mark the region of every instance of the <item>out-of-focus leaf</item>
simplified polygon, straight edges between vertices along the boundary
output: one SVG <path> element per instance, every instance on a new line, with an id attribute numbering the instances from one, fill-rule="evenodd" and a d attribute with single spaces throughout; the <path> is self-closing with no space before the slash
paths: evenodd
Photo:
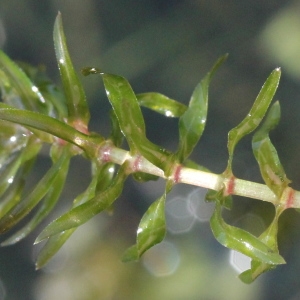
<path id="1" fill-rule="evenodd" d="M 18 171 L 14 180 L 14 184 L 10 186 L 5 195 L 1 197 L 0 208 L 0 219 L 9 211 L 14 207 L 21 201 L 22 197 L 22 193 L 25 186 L 25 182 L 28 176 L 28 175 L 32 168 L 36 159 L 35 155 L 30 159 L 25 159 L 25 155 L 24 157 L 24 162 L 20 167 Z M 29 149 L 30 151 L 30 149 L 29 145 L 26 150 Z"/>
<path id="2" fill-rule="evenodd" d="M 267 79 L 259 93 L 252 107 L 247 115 L 239 125 L 229 131 L 228 136 L 228 144 L 227 144 L 229 155 L 227 170 L 228 174 L 232 173 L 232 162 L 234 150 L 239 140 L 257 128 L 265 114 L 270 104 L 277 89 L 279 83 L 281 72 L 279 68 L 276 68 L 270 75 Z"/>
<path id="3" fill-rule="evenodd" d="M 106 189 L 97 194 L 94 198 L 82 204 L 73 208 L 69 211 L 52 222 L 46 227 L 36 239 L 35 243 L 38 243 L 43 240 L 61 232 L 78 226 L 83 224 L 102 211 L 110 207 L 115 200 L 119 197 L 122 191 L 124 183 L 128 175 L 127 171 L 128 167 L 126 161 L 120 168 L 117 174 L 111 183 L 111 185 Z"/>
<path id="4" fill-rule="evenodd" d="M 279 200 L 284 190 L 289 184 L 291 181 L 287 177 L 283 168 L 281 164 L 276 150 L 271 141 L 269 137 L 269 131 L 273 129 L 277 124 L 280 118 L 280 107 L 279 102 L 275 102 L 271 108 L 268 114 L 266 119 L 261 128 L 257 131 L 253 137 L 252 142 L 252 146 L 255 157 L 258 162 L 260 169 L 261 174 L 264 180 L 268 187 L 272 190 Z"/>
<path id="5" fill-rule="evenodd" d="M 59 159 L 47 172 L 31 192 L 16 206 L 5 215 L 0 221 L 0 234 L 8 231 L 30 212 L 40 201 L 44 197 L 51 187 L 64 164 L 69 160 L 69 155 L 68 151 L 64 151 L 63 155 Z"/>
<path id="6" fill-rule="evenodd" d="M 16 123 L 45 132 L 60 138 L 64 140 L 74 144 L 79 147 L 85 150 L 90 146 L 90 137 L 78 131 L 72 127 L 58 120 L 39 113 L 29 111 L 25 110 L 16 109 L 8 106 L 0 102 L 0 119 L 5 120 Z"/>
<path id="7" fill-rule="evenodd" d="M 131 261 L 138 260 L 141 255 L 147 250 L 156 244 L 160 243 L 164 239 L 166 232 L 165 209 L 166 192 L 164 195 L 158 199 L 153 203 L 151 205 L 143 216 L 138 227 L 137 234 L 137 241 L 135 245 L 127 249 L 123 256 L 122 260 L 126 262 Z"/>
<path id="8" fill-rule="evenodd" d="M 221 215 L 222 206 L 217 200 L 215 210 L 211 218 L 210 223 L 212 231 L 216 239 L 224 246 L 237 251 L 251 258 L 265 263 L 274 265 L 281 264 L 285 263 L 284 259 L 277 253 L 263 242 L 248 232 L 236 227 L 226 224 Z"/>
<path id="9" fill-rule="evenodd" d="M 125 251 L 122 257 L 122 262 L 128 262 L 137 261 L 139 258 L 139 254 L 137 244 L 134 244 Z"/>
<path id="10" fill-rule="evenodd" d="M 154 175 L 142 172 L 135 172 L 137 173 L 133 173 L 132 175 L 135 180 L 139 182 L 143 182 L 152 181 L 158 180 L 159 177 Z"/>
<path id="11" fill-rule="evenodd" d="M 46 67 L 43 65 L 39 65 L 36 67 L 26 63 L 17 61 L 17 63 L 29 78 L 38 88 L 45 100 L 45 103 L 48 107 L 48 115 L 54 117 L 58 118 L 61 120 L 68 116 L 66 101 L 62 91 L 50 80 L 46 73 Z M 11 102 L 10 105 L 15 106 Z"/>
<path id="12" fill-rule="evenodd" d="M 73 203 L 73 208 L 94 198 L 96 192 L 100 192 L 105 190 L 110 184 L 113 178 L 113 173 L 111 168 L 113 168 L 113 164 L 109 163 L 102 166 L 99 166 L 93 162 L 92 167 L 92 180 L 87 189 L 81 194 L 77 196 Z M 66 230 L 49 238 L 39 254 L 36 263 L 36 269 L 40 269 L 55 255 L 68 239 L 75 231 L 77 227 L 70 229 Z"/>
<path id="13" fill-rule="evenodd" d="M 90 118 L 89 108 L 88 107 L 83 87 L 74 69 L 71 59 L 69 55 L 65 36 L 63 30 L 62 18 L 59 12 L 54 25 L 54 30 L 53 34 L 56 57 L 60 72 L 66 98 L 68 110 L 68 116 L 69 122 L 78 121 L 80 120 L 83 125 L 87 126 Z"/>
<path id="14" fill-rule="evenodd" d="M 146 137 L 145 126 L 143 116 L 137 99 L 129 83 L 125 78 L 116 75 L 103 73 L 96 68 L 87 67 L 82 70 L 82 72 L 85 76 L 91 74 L 100 74 L 102 77 L 107 96 L 113 108 L 119 122 L 119 126 L 127 141 L 132 155 L 139 153 L 156 166 L 164 170 L 169 164 L 167 161 L 167 156 L 169 155 L 166 150 L 150 142 Z"/>
<path id="15" fill-rule="evenodd" d="M 68 173 L 69 163 L 70 159 L 66 159 L 61 167 L 46 196 L 41 206 L 36 213 L 32 219 L 22 228 L 15 233 L 10 237 L 0 244 L 1 246 L 5 246 L 14 244 L 18 242 L 23 239 L 31 233 L 42 220 L 51 212 L 58 200 L 64 186 L 66 178 Z"/>
<path id="16" fill-rule="evenodd" d="M 183 115 L 187 108 L 186 105 L 183 104 L 179 102 L 169 98 L 166 96 L 162 94 L 153 92 L 148 92 L 150 93 L 146 93 L 138 94 L 136 96 L 138 101 L 141 106 L 148 108 L 163 115 L 167 117 L 179 117 Z"/>
<path id="17" fill-rule="evenodd" d="M 188 108 L 180 118 L 179 121 L 179 146 L 176 156 L 181 164 L 191 153 L 201 137 L 205 127 L 207 114 L 208 102 L 208 90 L 211 79 L 215 72 L 219 67 L 223 63 L 227 57 L 227 54 L 219 58 L 211 70 L 204 78 L 196 87 L 192 95 Z"/>
<path id="18" fill-rule="evenodd" d="M 49 116 L 54 117 L 62 121 L 65 117 L 66 119 L 68 115 L 67 107 L 65 103 L 65 97 L 60 89 L 57 88 L 53 83 L 49 82 L 46 82 L 39 85 L 39 89 L 48 103 L 49 102 L 53 105 L 56 111 L 54 112 L 50 111 L 48 114 Z"/>
<path id="19" fill-rule="evenodd" d="M 277 208 L 276 206 L 276 211 L 275 216 L 272 222 L 265 232 L 263 232 L 259 238 L 261 241 L 271 248 L 274 252 L 279 254 L 277 241 L 278 227 L 278 221 L 279 217 L 283 211 L 284 210 L 282 207 L 278 206 Z M 276 265 L 263 262 L 259 261 L 253 259 L 251 262 L 251 269 L 245 271 L 239 275 L 239 277 L 243 282 L 248 284 L 253 282 L 257 277 L 263 273 L 273 269 L 277 266 Z"/>
<path id="20" fill-rule="evenodd" d="M 13 161 L 5 166 L 6 167 L 1 168 L 0 179 L 0 196 L 2 196 L 9 186 L 13 184 L 15 176 L 21 165 L 26 161 L 31 159 L 37 155 L 41 148 L 41 143 L 36 141 L 34 137 L 32 137 L 32 138 L 28 140 L 27 146 L 17 155 Z M 1 217 L 1 212 L 0 215 Z"/>
<path id="21" fill-rule="evenodd" d="M 11 84 L 15 89 L 17 94 L 20 96 L 21 102 L 18 102 L 23 106 L 18 108 L 28 109 L 41 112 L 47 112 L 47 105 L 45 104 L 45 100 L 43 96 L 40 92 L 38 88 L 34 85 L 22 70 L 12 60 L 11 62 L 10 58 L 0 50 L 0 67 L 7 77 Z"/>

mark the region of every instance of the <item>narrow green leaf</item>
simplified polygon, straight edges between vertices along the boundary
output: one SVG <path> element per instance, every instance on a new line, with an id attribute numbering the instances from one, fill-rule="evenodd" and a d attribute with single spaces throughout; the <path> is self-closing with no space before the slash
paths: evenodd
<path id="1" fill-rule="evenodd" d="M 255 157 L 259 165 L 261 174 L 264 180 L 267 185 L 274 193 L 279 200 L 284 190 L 289 184 L 291 181 L 287 177 L 283 168 L 281 164 L 276 150 L 271 141 L 269 137 L 269 133 L 277 124 L 280 118 L 280 106 L 277 100 L 271 108 L 268 114 L 266 119 L 261 128 L 257 131 L 253 137 L 252 142 L 252 146 Z"/>
<path id="2" fill-rule="evenodd" d="M 226 224 L 221 215 L 222 206 L 217 200 L 216 207 L 214 213 L 211 218 L 210 223 L 212 231 L 216 239 L 224 246 L 242 253 L 247 256 L 258 261 L 273 265 L 281 264 L 286 263 L 282 257 L 263 242 L 248 232 L 236 227 Z"/>
<path id="3" fill-rule="evenodd" d="M 58 120 L 39 113 L 29 111 L 25 110 L 16 109 L 8 106 L 0 102 L 0 119 L 12 122 L 32 128 L 37 129 L 41 131 L 46 132 L 57 137 L 74 144 L 79 147 L 85 150 L 88 145 L 90 145 L 90 140 L 88 136 L 78 131 L 72 127 Z"/>
<path id="4" fill-rule="evenodd" d="M 36 156 L 39 152 L 41 148 L 41 143 L 36 141 L 34 137 L 30 139 L 29 139 L 26 147 L 16 156 L 14 160 L 13 160 L 3 168 L 4 167 L 1 168 L 0 179 L 0 196 L 2 196 L 10 185 L 14 183 L 14 179 L 17 172 L 22 164 L 28 160 L 29 160 Z"/>
<path id="5" fill-rule="evenodd" d="M 63 29 L 62 18 L 59 12 L 54 25 L 54 30 L 53 34 L 56 57 L 61 76 L 62 81 L 67 102 L 68 112 L 68 117 L 70 122 L 76 121 L 80 120 L 83 124 L 87 126 L 90 118 L 89 108 L 88 107 L 83 87 L 74 69 L 71 59 L 69 55 L 65 37 Z"/>
<path id="6" fill-rule="evenodd" d="M 67 110 L 66 101 L 62 91 L 50 80 L 46 73 L 46 67 L 42 65 L 38 65 L 37 67 L 32 66 L 26 63 L 18 61 L 17 63 L 25 73 L 28 77 L 38 88 L 38 89 L 44 98 L 45 99 L 45 103 L 48 108 L 48 115 L 53 117 L 57 117 L 61 120 L 67 117 Z M 20 108 L 11 103 L 7 103 L 18 108 Z"/>
<path id="7" fill-rule="evenodd" d="M 137 99 L 128 81 L 123 77 L 111 74 L 101 73 L 101 71 L 95 68 L 86 68 L 82 70 L 84 75 L 95 74 L 99 73 L 102 77 L 107 96 L 111 104 L 118 119 L 120 128 L 126 139 L 130 148 L 131 153 L 134 154 L 139 153 L 152 163 L 161 169 L 165 169 L 167 164 L 167 158 L 168 154 L 167 151 L 149 141 L 146 137 L 145 126 L 143 116 Z"/>
<path id="8" fill-rule="evenodd" d="M 274 252 L 279 254 L 278 246 L 277 242 L 278 226 L 278 221 L 279 217 L 284 210 L 281 206 L 277 206 L 275 216 L 272 222 L 268 228 L 263 232 L 259 238 L 261 241 L 271 248 Z M 253 282 L 259 275 L 275 268 L 277 266 L 276 265 L 263 262 L 259 261 L 253 259 L 251 262 L 251 269 L 245 271 L 239 275 L 239 277 L 243 282 L 248 284 Z"/>
<path id="9" fill-rule="evenodd" d="M 115 146 L 118 147 L 119 147 L 122 145 L 123 139 L 123 135 L 120 128 L 119 123 L 114 111 L 112 109 L 110 112 L 110 117 L 112 129 L 110 136 L 110 138 Z"/>
<path id="10" fill-rule="evenodd" d="M 122 256 L 122 262 L 127 262 L 138 261 L 139 259 L 139 255 L 137 245 L 135 244 L 127 249 Z"/>
<path id="11" fill-rule="evenodd" d="M 25 180 L 21 178 L 17 178 L 15 181 L 14 185 L 10 186 L 5 195 L 1 197 L 0 208 L 0 218 L 2 218 L 5 214 L 19 203 L 21 199 L 23 190 L 25 186 Z M 19 173 L 23 173 L 25 169 L 21 167 L 21 170 L 19 170 Z"/>
<path id="12" fill-rule="evenodd" d="M 1 196 L 0 209 L 0 219 L 9 211 L 13 208 L 20 202 L 22 198 L 22 194 L 25 186 L 25 183 L 29 173 L 31 170 L 34 164 L 36 157 L 32 156 L 34 157 L 25 161 L 24 162 L 20 167 L 17 174 L 16 173 L 16 177 L 14 180 L 14 184 L 10 186 L 6 193 L 2 198 Z M 27 148 L 30 149 L 30 147 Z"/>
<path id="13" fill-rule="evenodd" d="M 20 105 L 23 106 L 18 108 L 33 110 L 46 113 L 47 109 L 47 105 L 45 104 L 45 100 L 43 96 L 40 92 L 38 88 L 34 85 L 22 70 L 22 69 L 15 64 L 7 55 L 0 51 L 0 67 L 7 77 L 10 83 L 15 89 L 21 100 Z"/>
<path id="14" fill-rule="evenodd" d="M 122 191 L 124 183 L 128 175 L 127 172 L 127 163 L 124 163 L 120 168 L 117 174 L 108 188 L 98 194 L 92 199 L 72 209 L 49 224 L 41 233 L 36 239 L 35 243 L 38 243 L 43 240 L 61 232 L 65 230 L 80 226 L 102 211 L 110 207 L 113 202 L 119 197 Z"/>
<path id="15" fill-rule="evenodd" d="M 57 176 L 60 170 L 69 158 L 68 159 L 69 155 L 68 151 L 64 151 L 63 155 L 59 159 L 47 172 L 32 191 L 32 192 L 16 206 L 5 215 L 0 221 L 0 233 L 6 232 L 14 226 L 30 212 L 40 201 L 44 197 L 51 187 Z"/>
<path id="16" fill-rule="evenodd" d="M 165 207 L 166 193 L 162 196 L 153 203 L 151 205 L 143 216 L 138 227 L 137 234 L 137 247 L 139 255 L 140 256 L 147 250 L 156 244 L 160 243 L 164 239 L 166 232 Z"/>
<path id="17" fill-rule="evenodd" d="M 136 96 L 140 106 L 142 106 L 152 110 L 161 114 L 167 117 L 179 117 L 183 115 L 187 108 L 186 105 L 183 104 L 179 102 L 169 98 L 166 96 L 162 94 L 153 92 L 148 92 L 150 93 L 145 93 L 137 94 Z"/>
<path id="18" fill-rule="evenodd" d="M 232 162 L 234 150 L 239 140 L 257 128 L 266 113 L 269 106 L 277 89 L 279 82 L 281 73 L 280 68 L 276 68 L 270 75 L 267 79 L 259 93 L 250 111 L 240 124 L 234 128 L 229 131 L 228 136 L 228 141 L 227 148 L 228 146 L 229 157 L 227 169 L 227 172 L 232 173 Z"/>
<path id="19" fill-rule="evenodd" d="M 143 216 L 138 227 L 137 234 L 137 244 L 127 249 L 123 256 L 122 261 L 126 262 L 138 260 L 141 255 L 147 250 L 153 246 L 159 243 L 164 239 L 166 232 L 165 208 L 166 193 L 158 199 L 153 203 L 151 205 Z"/>
<path id="20" fill-rule="evenodd" d="M 214 73 L 219 67 L 226 59 L 228 55 L 224 55 L 223 57 L 219 58 L 211 70 L 204 78 L 196 87 L 192 95 L 188 108 L 180 118 L 179 121 L 179 146 L 176 156 L 181 164 L 191 153 L 201 137 L 205 127 L 206 123 L 208 103 L 208 90 L 210 82 Z"/>
<path id="21" fill-rule="evenodd" d="M 130 85 L 126 79 L 120 76 L 109 74 L 101 74 L 103 80 L 107 95 L 111 103 L 119 122 L 120 127 L 128 142 L 129 146 L 132 151 L 137 150 L 137 142 L 134 137 L 131 137 L 132 134 L 136 132 L 140 136 L 145 136 L 145 125 L 141 110 L 139 106 L 135 95 Z"/>
<path id="22" fill-rule="evenodd" d="M 51 186 L 41 206 L 33 217 L 26 225 L 11 236 L 3 242 L 2 241 L 1 246 L 5 246 L 12 245 L 20 241 L 29 235 L 45 218 L 53 209 L 58 200 L 64 186 L 67 175 L 68 174 L 69 160 L 66 160 L 62 166 L 59 172 Z"/>
<path id="23" fill-rule="evenodd" d="M 111 169 L 113 166 L 113 164 L 109 163 L 102 166 L 98 166 L 98 164 L 92 163 L 92 181 L 84 192 L 77 196 L 73 203 L 73 208 L 94 198 L 96 191 L 98 192 L 104 191 L 110 184 L 113 179 Z M 69 229 L 50 237 L 45 244 L 39 254 L 36 263 L 36 269 L 39 269 L 46 265 L 51 258 L 55 255 L 64 244 L 75 231 L 77 228 L 77 227 Z"/>

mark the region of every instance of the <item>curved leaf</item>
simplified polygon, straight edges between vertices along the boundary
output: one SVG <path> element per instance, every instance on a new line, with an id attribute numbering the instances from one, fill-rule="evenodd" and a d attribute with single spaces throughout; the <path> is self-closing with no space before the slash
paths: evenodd
<path id="1" fill-rule="evenodd" d="M 72 127 L 58 120 L 39 113 L 29 111 L 25 110 L 16 109 L 8 106 L 0 102 L 0 119 L 12 122 L 33 128 L 50 134 L 60 138 L 64 140 L 74 144 L 82 149 L 86 150 L 90 142 L 89 136 L 82 133 L 78 131 Z"/>
<path id="2" fill-rule="evenodd" d="M 259 93 L 252 107 L 247 115 L 239 125 L 229 131 L 228 136 L 228 141 L 227 148 L 228 146 L 229 157 L 227 169 L 227 172 L 232 173 L 232 162 L 234 150 L 239 140 L 257 128 L 266 113 L 269 106 L 277 89 L 279 82 L 281 73 L 280 68 L 276 68 L 270 75 L 267 79 Z"/>
<path id="3" fill-rule="evenodd" d="M 228 55 L 224 55 L 223 57 L 219 58 L 211 70 L 204 78 L 196 87 L 192 95 L 188 108 L 180 118 L 179 121 L 179 146 L 176 156 L 181 164 L 191 153 L 201 137 L 205 127 L 207 114 L 208 102 L 208 88 L 213 75 L 219 67 L 226 59 Z"/>
<path id="4" fill-rule="evenodd" d="M 11 84 L 15 89 L 18 96 L 20 97 L 21 101 L 19 102 L 22 107 L 19 108 L 32 110 L 47 113 L 47 105 L 45 104 L 45 100 L 43 96 L 40 92 L 38 88 L 33 84 L 20 67 L 19 67 L 6 55 L 0 50 L 0 67 L 8 79 Z"/>
<path id="5" fill-rule="evenodd" d="M 92 180 L 87 189 L 81 194 L 77 196 L 73 203 L 73 207 L 79 206 L 79 205 L 88 201 L 94 198 L 96 191 L 99 192 L 104 191 L 110 184 L 113 178 L 111 169 L 112 165 L 111 163 L 101 166 L 96 165 L 98 164 L 92 163 L 93 168 Z M 45 265 L 59 250 L 69 238 L 75 231 L 77 228 L 76 226 L 75 228 L 69 229 L 50 237 L 45 244 L 40 252 L 36 261 L 36 269 L 39 269 Z"/>
<path id="6" fill-rule="evenodd" d="M 132 155 L 139 153 L 156 166 L 164 170 L 168 164 L 167 159 L 168 154 L 167 151 L 149 141 L 146 137 L 145 126 L 143 116 L 137 99 L 128 81 L 123 77 L 111 74 L 101 73 L 101 71 L 95 68 L 86 68 L 82 70 L 84 75 L 95 74 L 99 73 L 102 77 L 107 96 L 111 104 L 118 119 L 120 128 L 126 139 L 130 148 Z"/>
<path id="7" fill-rule="evenodd" d="M 179 102 L 169 98 L 166 96 L 162 94 L 153 92 L 148 92 L 150 93 L 145 93 L 137 94 L 136 96 L 140 106 L 142 106 L 152 110 L 163 115 L 167 117 L 179 117 L 183 115 L 187 108 L 186 105 L 183 104 Z"/>
<path id="8" fill-rule="evenodd" d="M 164 239 L 166 232 L 165 209 L 166 192 L 164 195 L 158 199 L 153 203 L 151 205 L 143 216 L 139 224 L 137 232 L 137 241 L 135 245 L 127 249 L 123 256 L 122 260 L 125 262 L 131 261 L 138 260 L 141 255 L 147 250 L 156 244 L 160 243 Z"/>
<path id="9" fill-rule="evenodd" d="M 60 13 L 58 13 L 54 26 L 54 30 L 53 34 L 55 50 L 57 60 L 66 97 L 68 110 L 68 117 L 70 122 L 80 120 L 86 127 L 90 118 L 89 108 L 87 104 L 85 95 L 84 90 L 81 83 L 78 78 L 73 66 L 71 59 L 69 55 L 65 36 L 63 30 L 62 18 Z"/>
<path id="10" fill-rule="evenodd" d="M 32 219 L 22 228 L 15 233 L 10 237 L 1 243 L 1 246 L 6 246 L 14 244 L 20 241 L 30 234 L 40 223 L 53 209 L 58 200 L 64 186 L 66 178 L 68 173 L 69 163 L 70 159 L 67 159 L 64 163 L 59 171 L 48 192 L 41 206 L 36 213 Z"/>
<path id="11" fill-rule="evenodd" d="M 37 142 L 35 138 L 34 137 L 30 139 L 29 139 L 26 146 L 15 158 L 15 159 L 4 167 L 1 168 L 0 181 L 0 196 L 2 196 L 9 186 L 14 183 L 14 179 L 17 172 L 21 166 L 23 164 L 27 161 L 35 157 L 39 152 L 42 146 L 40 142 Z M 1 214 L 0 212 L 0 216 L 1 218 Z"/>
<path id="12" fill-rule="evenodd" d="M 253 152 L 257 161 L 259 165 L 261 174 L 264 180 L 268 187 L 272 190 L 279 200 L 284 190 L 289 184 L 291 181 L 287 177 L 283 168 L 281 164 L 276 150 L 271 141 L 269 137 L 269 131 L 273 129 L 277 124 L 280 118 L 280 106 L 278 100 L 271 108 L 269 112 L 265 121 L 260 129 L 254 135 L 252 140 L 252 144 Z"/>
<path id="13" fill-rule="evenodd" d="M 248 232 L 236 227 L 226 224 L 221 215 L 221 205 L 217 200 L 215 210 L 211 218 L 210 223 L 212 231 L 216 239 L 224 246 L 242 253 L 247 256 L 251 258 L 259 261 L 265 263 L 273 265 L 281 264 L 285 263 L 284 259 L 277 253 L 263 242 Z"/>
<path id="14" fill-rule="evenodd" d="M 8 231 L 30 212 L 40 201 L 44 197 L 51 187 L 55 180 L 60 170 L 64 168 L 64 164 L 69 161 L 69 155 L 68 151 L 64 151 L 63 155 L 59 159 L 47 172 L 28 196 L 24 199 L 16 206 L 5 215 L 0 221 L 0 234 Z"/>
<path id="15" fill-rule="evenodd" d="M 113 202 L 119 197 L 122 191 L 124 183 L 128 175 L 127 172 L 127 163 L 124 163 L 119 170 L 116 176 L 113 180 L 110 186 L 105 190 L 96 195 L 94 198 L 80 205 L 73 208 L 69 211 L 48 225 L 40 234 L 34 243 L 38 243 L 43 240 L 61 232 L 65 230 L 73 228 L 83 224 L 102 211 L 110 207 Z"/>
<path id="16" fill-rule="evenodd" d="M 276 207 L 276 211 L 275 216 L 272 222 L 265 232 L 263 232 L 259 239 L 272 249 L 275 253 L 279 253 L 278 248 L 277 240 L 278 228 L 278 221 L 279 217 L 284 210 L 285 209 L 280 206 Z M 239 275 L 239 278 L 245 283 L 252 283 L 257 277 L 263 273 L 273 269 L 277 266 L 276 265 L 263 262 L 259 261 L 253 259 L 251 262 L 251 269 L 245 271 Z"/>

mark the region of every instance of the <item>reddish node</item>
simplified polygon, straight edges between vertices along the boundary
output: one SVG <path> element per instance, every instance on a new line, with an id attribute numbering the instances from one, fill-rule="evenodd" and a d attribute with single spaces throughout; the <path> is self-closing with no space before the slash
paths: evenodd
<path id="1" fill-rule="evenodd" d="M 106 146 L 102 148 L 100 148 L 101 157 L 100 155 L 101 159 L 101 161 L 107 163 L 105 162 L 110 162 L 110 154 L 111 148 L 110 146 Z"/>
<path id="2" fill-rule="evenodd" d="M 178 165 L 175 170 L 175 171 L 173 175 L 173 180 L 176 185 L 180 180 L 180 175 L 182 167 L 182 165 Z"/>
<path id="3" fill-rule="evenodd" d="M 235 183 L 235 177 L 233 176 L 231 176 L 228 182 L 226 191 L 226 195 L 230 195 L 234 193 Z"/>
<path id="4" fill-rule="evenodd" d="M 295 190 L 291 188 L 290 189 L 288 193 L 288 196 L 286 200 L 286 204 L 285 207 L 288 208 L 293 208 L 294 201 L 295 197 Z"/>
<path id="5" fill-rule="evenodd" d="M 133 162 L 132 167 L 133 172 L 137 172 L 141 169 L 140 168 L 142 157 L 141 155 L 138 155 Z"/>

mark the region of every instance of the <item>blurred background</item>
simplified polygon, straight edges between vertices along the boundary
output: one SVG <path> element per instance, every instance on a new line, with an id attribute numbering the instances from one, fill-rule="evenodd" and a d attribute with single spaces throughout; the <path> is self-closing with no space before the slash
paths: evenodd
<path id="1" fill-rule="evenodd" d="M 282 80 L 275 98 L 281 101 L 282 117 L 279 127 L 270 134 L 293 188 L 300 189 L 299 153 L 300 145 L 300 59 L 300 1 L 258 0 L 223 1 L 219 0 L 204 1 L 118 0 L 25 0 L 0 0 L 0 47 L 13 59 L 29 62 L 34 65 L 45 64 L 51 79 L 60 84 L 52 40 L 52 29 L 57 12 L 61 11 L 70 53 L 77 71 L 86 66 L 98 67 L 107 72 L 122 75 L 128 79 L 136 93 L 156 91 L 187 104 L 194 88 L 219 56 L 229 52 L 229 59 L 218 71 L 211 85 L 208 121 L 206 131 L 191 158 L 218 174 L 224 171 L 227 160 L 227 133 L 245 117 L 269 73 L 276 67 L 282 67 Z M 16 245 L 0 249 L 0 299 L 13 300 L 43 300 L 62 299 L 66 300 L 123 299 L 203 299 L 207 300 L 230 299 L 300 299 L 300 260 L 298 256 L 300 244 L 300 213 L 290 210 L 285 212 L 280 219 L 279 247 L 288 264 L 263 275 L 252 285 L 245 285 L 236 277 L 248 262 L 218 244 L 213 238 L 208 221 L 213 208 L 202 200 L 206 190 L 178 184 L 167 200 L 167 215 L 168 233 L 165 241 L 148 252 L 139 263 L 123 264 L 120 259 L 125 249 L 133 243 L 140 218 L 147 208 L 163 191 L 163 181 L 141 184 L 129 179 L 122 196 L 116 203 L 113 216 L 102 214 L 78 229 L 70 240 L 47 267 L 39 271 L 34 271 L 34 261 L 40 246 L 31 246 L 38 232 Z M 228 222 L 258 234 L 268 225 L 274 212 L 272 206 L 255 200 L 235 197 L 233 210 L 225 213 Z M 109 133 L 107 114 L 110 108 L 98 76 L 81 77 L 85 87 L 92 114 L 91 129 L 105 135 Z M 168 119 L 144 109 L 148 138 L 172 151 L 177 148 L 177 119 Z M 83 159 L 75 158 L 61 203 L 47 222 L 68 209 L 77 194 L 84 190 L 89 182 L 89 164 Z M 257 165 L 251 152 L 251 136 L 242 140 L 235 151 L 234 172 L 237 177 L 262 183 Z M 41 157 L 32 182 L 37 182 L 50 165 L 46 155 Z"/>

